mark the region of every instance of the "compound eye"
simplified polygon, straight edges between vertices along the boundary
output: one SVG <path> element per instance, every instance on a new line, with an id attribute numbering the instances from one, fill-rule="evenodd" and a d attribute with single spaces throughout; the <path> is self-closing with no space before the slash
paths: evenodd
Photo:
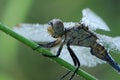
<path id="1" fill-rule="evenodd" d="M 52 26 L 53 26 L 53 22 L 50 21 L 48 24 Z"/>
<path id="2" fill-rule="evenodd" d="M 85 27 L 86 30 L 88 30 L 88 27 Z"/>

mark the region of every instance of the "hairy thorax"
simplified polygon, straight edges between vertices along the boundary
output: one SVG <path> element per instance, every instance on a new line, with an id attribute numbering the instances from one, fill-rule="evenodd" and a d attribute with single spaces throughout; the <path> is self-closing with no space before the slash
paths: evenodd
<path id="1" fill-rule="evenodd" d="M 76 26 L 78 27 L 74 27 L 70 29 L 66 32 L 66 42 L 70 41 L 71 46 L 72 45 L 75 45 L 87 47 L 90 47 L 95 44 L 93 43 L 96 43 L 97 37 L 91 32 L 86 28 L 88 27 L 80 26 Z"/>

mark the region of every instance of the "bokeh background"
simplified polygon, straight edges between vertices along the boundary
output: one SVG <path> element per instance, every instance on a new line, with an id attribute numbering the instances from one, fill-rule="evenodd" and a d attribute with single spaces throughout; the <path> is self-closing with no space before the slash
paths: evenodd
<path id="1" fill-rule="evenodd" d="M 0 22 L 1 22 L 7 25 L 12 28 L 15 24 L 20 23 L 46 23 L 50 20 L 54 18 L 59 18 L 63 20 L 64 21 L 74 21 L 78 22 L 81 18 L 81 10 L 84 8 L 89 8 L 91 9 L 104 19 L 104 20 L 109 26 L 111 30 L 111 32 L 105 32 L 103 33 L 112 36 L 119 36 L 120 34 L 120 0 L 0 0 Z M 10 36 L 0 31 L 0 80 L 58 80 L 66 71 L 66 69 L 62 67 L 58 64 L 51 60 L 40 55 L 35 51 L 16 40 Z M 92 68 L 85 67 L 81 67 L 82 69 L 96 77 L 101 80 L 119 80 L 120 78 L 120 74 L 114 70 L 107 64 L 102 64 Z M 120 54 L 111 54 L 118 63 L 120 63 Z M 77 76 L 75 76 L 74 80 L 85 80 L 84 78 Z M 102 33 L 101 31 L 98 32 Z"/>

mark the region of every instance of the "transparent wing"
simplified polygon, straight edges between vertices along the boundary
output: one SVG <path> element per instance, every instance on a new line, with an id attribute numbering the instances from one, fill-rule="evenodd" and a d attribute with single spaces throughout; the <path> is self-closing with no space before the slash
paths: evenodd
<path id="1" fill-rule="evenodd" d="M 97 65 L 98 64 L 100 64 L 105 63 L 105 62 L 92 55 L 90 52 L 90 48 L 77 46 L 71 46 L 71 47 L 79 59 L 81 66 L 93 67 Z M 95 33 L 98 38 L 97 42 L 105 47 L 108 51 L 108 52 L 111 51 L 117 51 L 118 54 L 118 50 L 120 53 L 120 37 L 112 37 L 104 35 L 102 35 Z M 71 57 L 68 51 L 66 46 L 64 44 L 64 46 L 61 53 L 60 57 L 71 64 L 73 64 L 72 58 Z M 57 53 L 59 46 L 57 47 L 51 48 L 51 52 L 55 54 Z"/>
<path id="2" fill-rule="evenodd" d="M 19 24 L 17 25 L 13 28 L 14 31 L 27 38 L 33 41 L 38 42 L 49 42 L 54 40 L 54 38 L 53 38 L 49 35 L 47 31 L 47 26 L 49 25 L 45 24 L 41 25 L 43 24 Z"/>
<path id="3" fill-rule="evenodd" d="M 104 35 L 96 34 L 98 38 L 97 42 L 101 44 L 109 51 L 120 51 L 120 36 L 118 37 L 112 37 Z"/>
<path id="4" fill-rule="evenodd" d="M 55 39 L 51 37 L 47 30 L 48 25 L 46 24 L 19 24 L 15 26 L 14 26 L 13 30 L 23 36 L 33 41 L 38 42 L 50 42 L 55 40 Z M 64 22 L 64 24 L 65 28 L 69 28 L 75 26 L 76 23 L 72 22 Z"/>
<path id="5" fill-rule="evenodd" d="M 13 29 L 14 31 L 27 38 L 33 41 L 38 42 L 49 42 L 54 40 L 54 38 L 53 38 L 49 35 L 47 31 L 47 26 L 49 25 L 45 24 L 41 25 L 42 24 L 18 24 L 20 25 L 16 25 Z M 71 47 L 75 52 L 79 59 L 81 64 L 81 66 L 85 66 L 92 67 L 97 65 L 98 64 L 104 63 L 104 62 L 94 56 L 91 55 L 90 50 L 89 48 L 82 47 L 72 46 Z M 66 46 L 64 46 L 62 51 L 60 57 L 70 63 L 73 64 L 73 62 L 70 55 L 69 56 L 69 52 L 67 50 Z M 73 22 L 65 22 L 64 25 L 66 28 L 72 27 L 76 24 Z M 59 44 L 57 47 L 51 48 L 51 53 L 52 51 L 55 55 L 59 47 Z"/>
<path id="6" fill-rule="evenodd" d="M 75 26 L 77 22 L 65 22 L 63 23 L 65 28 L 70 28 Z"/>
<path id="7" fill-rule="evenodd" d="M 86 26 L 87 26 L 92 30 L 101 29 L 106 31 L 110 31 L 110 29 L 109 28 L 103 20 L 91 10 L 88 8 L 84 9 L 82 11 L 82 16 L 81 23 L 85 25 Z"/>
<path id="8" fill-rule="evenodd" d="M 105 62 L 92 55 L 90 52 L 90 48 L 75 46 L 71 46 L 71 47 L 77 56 L 80 62 L 81 67 L 82 66 L 93 67 L 97 65 L 98 64 L 100 64 L 105 63 Z M 73 65 L 73 62 L 71 57 L 68 51 L 66 46 L 64 44 L 64 46 L 60 55 L 61 58 Z M 51 48 L 51 52 L 55 54 L 57 53 L 59 46 L 57 47 Z"/>

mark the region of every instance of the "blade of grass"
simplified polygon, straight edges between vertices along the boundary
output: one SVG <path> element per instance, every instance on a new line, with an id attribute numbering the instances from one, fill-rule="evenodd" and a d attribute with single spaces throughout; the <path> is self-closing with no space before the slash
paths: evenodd
<path id="1" fill-rule="evenodd" d="M 34 42 L 29 40 L 18 34 L 5 25 L 4 24 L 0 24 L 0 30 L 1 30 L 7 34 L 13 37 L 26 45 L 32 48 L 33 49 L 34 49 L 39 45 Z M 70 70 L 73 71 L 75 70 L 75 67 L 70 64 L 69 63 L 65 61 L 60 58 L 50 58 L 52 59 L 61 65 Z M 87 80 L 99 80 L 97 79 L 93 76 L 84 71 L 80 69 L 79 69 L 77 73 L 80 77 L 81 76 Z M 35 50 L 42 54 L 48 55 L 52 55 L 49 51 L 44 48 L 40 47 L 41 48 L 38 48 Z"/>
<path id="2" fill-rule="evenodd" d="M 10 26 L 14 25 L 14 24 L 22 22 L 24 19 L 25 21 L 26 16 L 30 9 L 33 3 L 33 0 L 7 0 L 6 3 L 5 5 L 4 3 L 2 10 L 3 10 L 2 15 L 0 19 L 1 22 Z M 17 55 L 19 54 L 16 54 L 17 50 L 17 44 L 14 39 L 13 39 L 10 37 L 9 37 L 2 33 L 0 33 L 0 48 L 1 54 L 0 52 L 1 65 L 2 69 L 4 68 L 5 70 L 10 69 L 8 70 L 13 70 L 9 68 L 14 66 L 12 65 L 16 65 L 17 67 L 17 61 L 16 63 L 17 59 Z M 8 50 L 3 50 L 6 49 Z M 14 68 L 15 69 L 18 67 Z M 9 55 L 8 53 L 9 51 Z"/>

